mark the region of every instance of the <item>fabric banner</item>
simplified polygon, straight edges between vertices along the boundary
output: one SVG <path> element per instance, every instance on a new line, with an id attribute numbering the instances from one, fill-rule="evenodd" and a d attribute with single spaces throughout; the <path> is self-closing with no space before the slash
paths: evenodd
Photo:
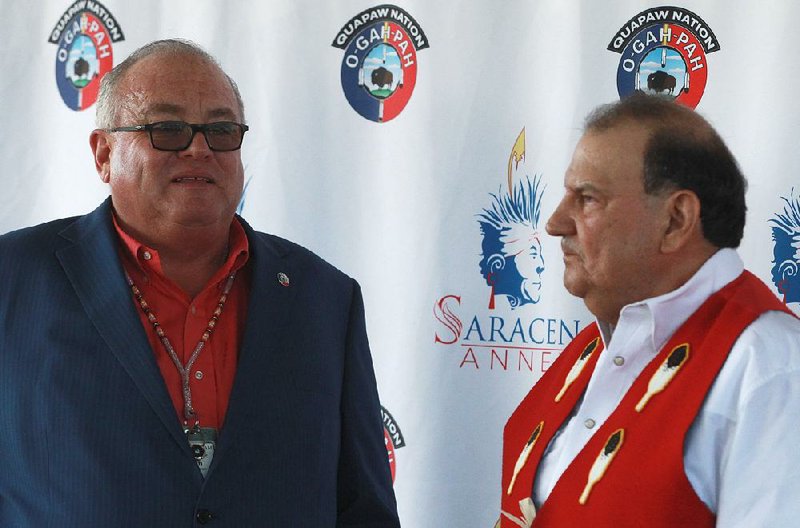
<path id="1" fill-rule="evenodd" d="M 240 212 L 254 227 L 301 243 L 361 282 L 401 520 L 411 528 L 492 527 L 499 514 L 502 428 L 515 406 L 575 334 L 592 320 L 582 303 L 564 291 L 559 241 L 545 234 L 544 225 L 563 194 L 563 175 L 589 109 L 637 90 L 669 94 L 707 117 L 727 142 L 749 180 L 747 228 L 740 252 L 747 266 L 796 312 L 800 312 L 800 153 L 794 137 L 800 110 L 786 56 L 800 3 L 774 1 L 725 3 L 706 1 L 659 2 L 525 1 L 460 3 L 407 0 L 387 5 L 354 0 L 193 1 L 45 0 L 32 4 L 0 0 L 4 29 L 2 99 L 0 233 L 92 210 L 109 192 L 96 175 L 88 143 L 99 79 L 139 46 L 155 39 L 177 37 L 193 40 L 213 54 L 241 88 L 250 129 L 242 147 L 246 184 Z"/>

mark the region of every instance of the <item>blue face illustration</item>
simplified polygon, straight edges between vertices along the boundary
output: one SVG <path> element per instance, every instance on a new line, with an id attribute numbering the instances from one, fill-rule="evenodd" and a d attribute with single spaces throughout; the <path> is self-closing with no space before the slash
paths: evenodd
<path id="1" fill-rule="evenodd" d="M 772 236 L 774 244 L 773 255 L 772 280 L 785 303 L 800 302 L 800 275 L 798 271 L 800 264 L 800 197 L 795 197 L 793 188 L 791 196 L 782 198 L 785 203 L 783 211 L 776 214 L 769 222 L 772 226 Z"/>
<path id="2" fill-rule="evenodd" d="M 542 193 L 539 189 L 540 179 L 522 181 L 514 187 L 514 194 L 493 195 L 493 205 L 491 209 L 486 209 L 479 216 L 479 223 L 483 237 L 482 244 L 482 258 L 479 265 L 483 276 L 490 287 L 492 297 L 500 295 L 505 296 L 512 308 L 527 304 L 535 304 L 541 300 L 542 274 L 545 269 L 541 238 L 536 227 Z"/>
<path id="3" fill-rule="evenodd" d="M 480 263 L 481 271 L 488 285 L 492 287 L 493 295 L 505 295 L 512 308 L 530 303 L 538 303 L 541 297 L 542 276 L 545 266 L 539 237 L 532 238 L 527 249 L 515 254 L 508 254 L 508 247 L 500 241 L 503 235 L 500 231 L 484 228 L 483 257 Z"/>
<path id="4" fill-rule="evenodd" d="M 545 270 L 540 237 L 536 236 L 528 250 L 519 254 L 515 258 L 515 262 L 519 275 L 523 278 L 520 288 L 521 296 L 533 303 L 537 303 L 540 299 L 541 295 L 542 279 L 542 272 Z"/>
<path id="5" fill-rule="evenodd" d="M 800 264 L 798 257 L 800 250 L 800 232 L 791 235 L 780 228 L 772 227 L 774 244 L 773 253 L 772 281 L 785 302 L 800 302 L 800 276 L 798 276 L 798 268 Z"/>

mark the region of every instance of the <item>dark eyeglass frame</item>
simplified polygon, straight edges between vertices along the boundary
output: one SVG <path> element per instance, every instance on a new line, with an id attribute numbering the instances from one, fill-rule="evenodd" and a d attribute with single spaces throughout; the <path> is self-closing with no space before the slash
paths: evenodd
<path id="1" fill-rule="evenodd" d="M 177 152 L 188 149 L 197 133 L 202 132 L 207 145 L 210 150 L 222 152 L 240 150 L 245 133 L 249 130 L 249 126 L 244 124 L 230 121 L 221 121 L 203 124 L 188 123 L 181 121 L 160 121 L 142 125 L 117 127 L 105 129 L 108 132 L 132 132 L 147 131 L 149 136 L 151 145 L 156 150 Z M 186 144 L 181 147 L 169 148 L 157 145 L 153 135 L 153 130 L 158 131 L 159 127 L 165 127 L 166 130 L 170 127 L 179 127 L 182 131 L 189 127 L 192 132 L 191 136 L 187 139 Z M 220 126 L 221 125 L 227 126 L 231 125 L 239 128 L 241 132 L 239 142 L 235 147 L 229 148 L 216 148 L 209 139 L 208 131 Z"/>

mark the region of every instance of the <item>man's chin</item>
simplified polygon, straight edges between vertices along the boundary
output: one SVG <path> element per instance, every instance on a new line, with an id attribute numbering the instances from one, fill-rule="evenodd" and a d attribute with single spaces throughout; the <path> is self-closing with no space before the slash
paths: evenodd
<path id="1" fill-rule="evenodd" d="M 565 271 L 564 280 L 563 279 L 565 289 L 573 296 L 581 298 L 585 298 L 588 290 L 588 286 L 585 280 L 580 277 L 576 277 L 567 271 Z"/>
<path id="2" fill-rule="evenodd" d="M 228 224 L 233 220 L 233 214 L 226 215 L 218 211 L 212 211 L 206 210 L 188 210 L 174 211 L 170 216 L 171 223 L 184 228 L 195 228 L 199 229 L 206 228 L 219 224 L 221 222 Z"/>
<path id="3" fill-rule="evenodd" d="M 208 200 L 199 199 L 197 200 L 184 200 L 177 203 L 173 203 L 166 211 L 166 216 L 174 223 L 186 226 L 197 226 L 212 225 L 221 221 L 230 222 L 234 216 L 235 208 L 224 206 L 217 200 L 212 201 Z"/>

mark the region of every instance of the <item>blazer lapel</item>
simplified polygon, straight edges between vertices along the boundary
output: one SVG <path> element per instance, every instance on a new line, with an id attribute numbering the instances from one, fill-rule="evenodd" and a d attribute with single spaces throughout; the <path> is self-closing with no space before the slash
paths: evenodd
<path id="1" fill-rule="evenodd" d="M 240 219 L 248 237 L 250 249 L 251 284 L 249 294 L 247 319 L 234 382 L 225 421 L 210 471 L 236 443 L 236 437 L 240 434 L 246 434 L 251 420 L 257 419 L 255 406 L 263 403 L 257 391 L 261 387 L 272 384 L 286 373 L 274 372 L 273 353 L 286 337 L 286 330 L 294 302 L 296 288 L 291 285 L 292 270 L 290 260 L 286 257 L 287 250 L 273 241 L 257 236 L 250 226 Z M 285 275 L 285 280 L 281 280 L 281 274 Z"/>
<path id="2" fill-rule="evenodd" d="M 109 198 L 93 212 L 80 219 L 59 234 L 74 243 L 57 251 L 56 254 L 87 314 L 113 354 L 133 380 L 147 401 L 178 443 L 189 453 L 188 444 L 175 415 L 174 409 L 132 299 L 117 252 L 117 243 L 111 220 L 111 206 Z"/>

